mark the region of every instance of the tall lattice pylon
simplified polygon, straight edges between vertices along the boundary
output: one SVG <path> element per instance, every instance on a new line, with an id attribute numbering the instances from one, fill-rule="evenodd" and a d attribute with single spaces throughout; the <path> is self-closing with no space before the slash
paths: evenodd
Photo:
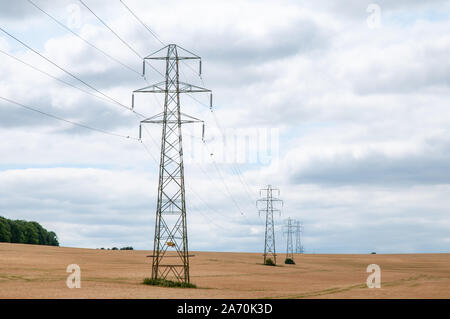
<path id="1" fill-rule="evenodd" d="M 304 249 L 303 249 L 301 237 L 303 229 L 303 223 L 299 222 L 301 221 L 296 221 L 295 227 L 296 239 L 296 244 L 295 253 L 299 254 L 303 254 L 304 253 Z"/>
<path id="2" fill-rule="evenodd" d="M 287 240 L 286 257 L 286 261 L 289 259 L 294 260 L 293 238 L 293 232 L 296 225 L 294 225 L 293 220 L 290 218 L 289 217 L 286 221 L 286 223 L 285 228 L 286 228 L 285 232 L 287 235 Z"/>
<path id="3" fill-rule="evenodd" d="M 143 71 L 145 76 L 145 66 L 148 60 L 160 60 L 165 61 L 165 80 L 156 84 L 148 86 L 133 92 L 133 109 L 134 107 L 134 94 L 139 93 L 163 93 L 165 96 L 163 112 L 141 121 L 139 133 L 141 139 L 142 124 L 149 123 L 162 124 L 161 154 L 160 158 L 158 192 L 153 253 L 152 258 L 152 279 L 168 279 L 186 283 L 190 283 L 189 270 L 189 258 L 186 213 L 182 136 L 181 125 L 187 123 L 204 122 L 196 118 L 185 114 L 180 111 L 180 93 L 212 92 L 210 90 L 179 81 L 179 74 L 180 60 L 199 59 L 199 75 L 201 71 L 201 58 L 194 54 L 174 44 L 170 44 L 144 58 Z"/>
<path id="4" fill-rule="evenodd" d="M 265 236 L 264 259 L 264 265 L 270 257 L 275 265 L 276 263 L 275 234 L 273 213 L 277 212 L 281 213 L 281 210 L 275 207 L 276 203 L 284 204 L 282 200 L 273 197 L 275 191 L 278 197 L 280 193 L 279 189 L 272 188 L 272 186 L 268 184 L 267 188 L 260 190 L 260 196 L 263 196 L 262 192 L 265 192 L 265 196 L 257 200 L 257 206 L 259 209 L 259 214 L 264 213 L 266 217 L 265 230 Z"/>

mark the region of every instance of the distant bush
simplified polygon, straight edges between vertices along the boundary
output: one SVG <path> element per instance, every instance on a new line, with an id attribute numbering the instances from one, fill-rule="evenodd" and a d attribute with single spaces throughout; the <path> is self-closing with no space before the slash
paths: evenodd
<path id="1" fill-rule="evenodd" d="M 120 250 L 133 250 L 133 247 L 129 246 L 125 247 L 120 248 Z"/>
<path id="2" fill-rule="evenodd" d="M 33 221 L 29 222 L 22 220 L 11 220 L 0 216 L 0 242 L 32 244 L 58 246 L 59 246 L 59 242 L 55 233 L 51 231 L 50 232 L 45 229 L 38 223 Z"/>
<path id="3" fill-rule="evenodd" d="M 116 247 L 112 247 L 114 248 L 111 248 L 111 250 L 120 250 Z"/>
<path id="4" fill-rule="evenodd" d="M 376 254 L 376 252 L 371 252 L 371 254 Z"/>
<path id="5" fill-rule="evenodd" d="M 295 264 L 294 260 L 290 258 L 286 258 L 285 260 L 285 264 Z"/>
<path id="6" fill-rule="evenodd" d="M 157 279 L 145 278 L 143 282 L 143 284 L 148 285 L 160 286 L 164 287 L 191 288 L 196 288 L 196 285 L 191 283 L 179 282 L 163 279 Z"/>
<path id="7" fill-rule="evenodd" d="M 274 261 L 270 258 L 267 258 L 265 262 L 265 265 L 271 266 L 275 266 L 276 265 Z"/>

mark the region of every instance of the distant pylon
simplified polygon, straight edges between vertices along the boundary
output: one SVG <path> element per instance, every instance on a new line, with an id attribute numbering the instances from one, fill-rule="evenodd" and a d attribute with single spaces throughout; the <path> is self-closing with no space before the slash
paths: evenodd
<path id="1" fill-rule="evenodd" d="M 303 254 L 304 252 L 303 246 L 302 245 L 301 236 L 303 229 L 303 223 L 299 221 L 296 221 L 295 229 L 296 233 L 296 244 L 295 253 Z"/>
<path id="2" fill-rule="evenodd" d="M 293 220 L 290 218 L 288 218 L 285 225 L 286 229 L 285 233 L 287 234 L 287 241 L 286 256 L 286 260 L 290 259 L 293 261 L 294 261 L 294 257 L 293 242 L 292 238 L 293 236 L 293 231 L 296 226 L 293 224 Z"/>
<path id="3" fill-rule="evenodd" d="M 132 105 L 134 109 L 134 94 L 139 93 L 164 93 L 165 97 L 163 112 L 142 121 L 138 132 L 141 139 L 142 123 L 153 123 L 162 124 L 162 135 L 157 204 L 152 266 L 152 279 L 171 279 L 181 282 L 190 283 L 189 270 L 189 258 L 186 215 L 184 172 L 181 125 L 187 123 L 204 122 L 180 112 L 180 93 L 212 92 L 209 90 L 179 81 L 179 61 L 199 59 L 199 73 L 201 73 L 201 58 L 194 54 L 174 44 L 170 44 L 144 58 L 143 65 L 143 74 L 145 75 L 146 60 L 160 60 L 165 61 L 165 77 L 164 81 L 133 91 Z M 186 56 L 179 56 L 180 52 Z"/>
<path id="4" fill-rule="evenodd" d="M 270 257 L 274 263 L 276 264 L 275 235 L 274 230 L 274 223 L 273 212 L 278 212 L 281 214 L 281 210 L 274 208 L 274 203 L 280 202 L 283 203 L 283 201 L 277 198 L 272 197 L 274 191 L 278 192 L 278 197 L 280 193 L 279 189 L 275 189 L 269 184 L 266 189 L 260 189 L 260 196 L 262 196 L 262 192 L 265 192 L 265 197 L 260 198 L 257 202 L 257 206 L 259 211 L 260 216 L 262 211 L 266 214 L 265 235 L 264 261 L 264 265 Z M 259 210 L 258 203 L 264 203 L 264 207 Z"/>

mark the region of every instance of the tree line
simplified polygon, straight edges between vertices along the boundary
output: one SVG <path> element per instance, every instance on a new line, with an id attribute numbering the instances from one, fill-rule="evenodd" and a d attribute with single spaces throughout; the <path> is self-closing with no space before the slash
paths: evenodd
<path id="1" fill-rule="evenodd" d="M 26 221 L 22 220 L 11 220 L 0 216 L 0 242 L 16 243 L 29 244 L 44 245 L 59 246 L 57 235 L 52 231 L 48 231 L 42 227 L 39 223 L 33 221 L 31 222 Z"/>

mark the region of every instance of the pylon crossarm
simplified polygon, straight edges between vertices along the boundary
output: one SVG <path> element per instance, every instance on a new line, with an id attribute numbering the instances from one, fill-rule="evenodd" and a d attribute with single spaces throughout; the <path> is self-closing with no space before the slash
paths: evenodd
<path id="1" fill-rule="evenodd" d="M 190 84 L 182 82 L 179 82 L 179 87 L 170 88 L 166 88 L 165 84 L 167 84 L 164 82 L 161 82 L 133 91 L 133 93 L 168 93 L 172 94 L 177 93 L 200 93 L 202 92 L 209 93 L 213 92 L 211 90 Z"/>
<path id="2" fill-rule="evenodd" d="M 171 120 L 165 120 L 163 119 L 164 115 L 163 113 L 160 113 L 141 121 L 140 123 L 163 124 L 167 123 L 168 124 L 177 124 L 178 120 L 177 119 Z M 197 123 L 204 123 L 204 121 L 184 113 L 179 114 L 187 119 L 180 118 L 180 122 L 182 124 Z"/>
<path id="3" fill-rule="evenodd" d="M 199 59 L 201 58 L 193 57 L 183 56 L 179 56 L 177 59 L 172 57 L 166 58 L 168 57 L 145 57 L 144 60 L 190 60 Z"/>
<path id="4" fill-rule="evenodd" d="M 171 56 L 168 57 L 167 55 L 161 56 L 156 56 L 156 54 L 162 51 L 167 49 L 171 46 L 175 46 L 174 44 L 169 44 L 160 49 L 159 49 L 145 57 L 144 59 L 162 59 L 166 60 L 167 59 L 171 59 Z M 180 60 L 183 59 L 201 59 L 201 57 L 182 47 L 176 44 L 176 48 L 187 53 L 191 55 L 192 56 L 178 56 L 178 53 L 176 57 L 176 58 Z"/>
<path id="5" fill-rule="evenodd" d="M 177 46 L 178 49 L 180 49 L 185 52 L 192 55 L 192 57 L 190 58 L 201 59 L 201 57 L 184 48 L 180 46 Z"/>
<path id="6" fill-rule="evenodd" d="M 197 86 L 187 83 L 183 82 L 179 82 L 180 84 L 180 92 L 198 93 L 203 92 L 213 92 L 209 89 L 208 89 Z"/>
<path id="7" fill-rule="evenodd" d="M 275 202 L 273 201 L 278 201 L 282 202 L 283 200 L 276 198 L 267 197 L 263 197 L 263 198 L 256 200 L 259 201 L 265 201 L 269 200 Z"/>
<path id="8" fill-rule="evenodd" d="M 140 89 L 134 90 L 133 93 L 142 93 L 146 92 L 151 89 L 154 90 L 160 90 L 161 92 L 165 92 L 165 88 L 166 82 L 163 81 L 161 82 L 144 87 Z M 153 91 L 149 91 L 147 92 L 151 92 Z"/>
<path id="9" fill-rule="evenodd" d="M 168 49 L 169 45 L 167 45 L 162 48 L 157 50 L 150 54 L 146 57 L 143 59 L 147 59 L 162 51 L 166 49 Z"/>

